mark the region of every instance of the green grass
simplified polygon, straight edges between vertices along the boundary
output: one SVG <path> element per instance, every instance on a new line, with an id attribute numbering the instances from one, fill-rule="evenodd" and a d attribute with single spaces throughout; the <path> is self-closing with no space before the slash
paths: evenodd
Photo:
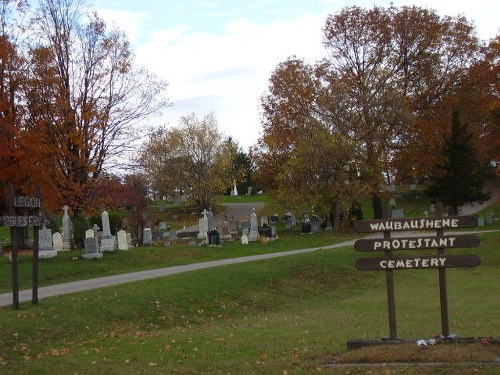
<path id="1" fill-rule="evenodd" d="M 185 264 L 252 255 L 277 252 L 330 245 L 352 238 L 353 233 L 340 234 L 326 231 L 312 235 L 302 235 L 298 226 L 294 231 L 280 234 L 279 239 L 266 244 L 254 243 L 244 246 L 238 241 L 224 243 L 222 247 L 192 246 L 150 247 L 136 247 L 127 252 L 119 251 L 105 252 L 103 259 L 88 260 L 81 258 L 82 250 L 59 252 L 57 257 L 50 259 L 42 259 L 39 264 L 40 286 L 45 286 L 72 281 L 137 271 Z M 32 288 L 32 255 L 20 255 L 18 264 L 19 269 L 20 289 Z M 11 263 L 6 255 L 0 258 L 0 292 L 7 292 L 12 290 Z"/>
<path id="2" fill-rule="evenodd" d="M 353 264 L 358 255 L 351 247 L 210 269 L 53 298 L 44 299 L 39 306 L 24 302 L 18 311 L 7 307 L 0 309 L 0 373 L 5 374 L 179 374 L 306 374 L 322 372 L 330 374 L 361 373 L 439 374 L 468 373 L 494 374 L 494 368 L 461 365 L 418 367 L 332 369 L 325 366 L 337 353 L 345 351 L 347 340 L 357 338 L 375 339 L 388 335 L 384 274 L 380 272 L 363 272 L 355 270 Z M 456 252 L 481 254 L 482 266 L 470 269 L 451 269 L 447 271 L 451 331 L 463 337 L 476 336 L 499 336 L 500 319 L 498 315 L 500 288 L 498 276 L 500 262 L 499 233 L 481 234 L 481 247 Z M 396 271 L 396 300 L 399 338 L 430 338 L 440 331 L 437 271 Z"/>

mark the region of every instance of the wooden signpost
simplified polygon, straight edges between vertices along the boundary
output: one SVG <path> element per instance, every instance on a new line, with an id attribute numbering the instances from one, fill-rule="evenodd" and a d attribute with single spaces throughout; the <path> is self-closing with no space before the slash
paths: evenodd
<path id="1" fill-rule="evenodd" d="M 32 291 L 32 303 L 38 303 L 39 257 L 38 259 L 39 244 L 38 242 L 39 228 L 48 223 L 47 219 L 39 215 L 41 201 L 40 196 L 40 189 L 36 186 L 35 197 L 15 196 L 13 185 L 9 183 L 9 191 L 7 204 L 9 211 L 9 216 L 0 217 L 0 225 L 11 227 L 12 272 L 13 304 L 13 308 L 18 309 L 20 305 L 19 302 L 19 280 L 17 238 L 18 232 L 15 228 L 34 226 L 33 270 L 32 277 L 33 284 Z"/>
<path id="2" fill-rule="evenodd" d="M 480 264 L 480 258 L 476 255 L 445 255 L 445 249 L 475 247 L 479 245 L 479 238 L 475 235 L 444 235 L 444 229 L 454 229 L 477 226 L 477 218 L 473 216 L 458 216 L 442 217 L 442 205 L 438 202 L 436 206 L 436 217 L 432 218 L 365 220 L 354 222 L 354 229 L 359 232 L 369 233 L 378 232 L 383 232 L 383 238 L 357 240 L 354 245 L 356 250 L 362 252 L 383 252 L 384 257 L 364 258 L 356 260 L 356 268 L 360 270 L 383 270 L 386 274 L 389 328 L 390 332 L 389 340 L 397 340 L 397 334 L 393 272 L 397 270 L 420 269 L 437 269 L 439 276 L 442 335 L 445 339 L 449 337 L 449 327 L 446 276 L 446 268 L 465 267 L 473 267 Z M 436 236 L 406 237 L 391 237 L 391 232 L 406 231 L 421 231 L 423 230 L 436 230 Z M 395 256 L 393 251 L 413 251 L 423 249 L 436 249 L 437 255 Z"/>

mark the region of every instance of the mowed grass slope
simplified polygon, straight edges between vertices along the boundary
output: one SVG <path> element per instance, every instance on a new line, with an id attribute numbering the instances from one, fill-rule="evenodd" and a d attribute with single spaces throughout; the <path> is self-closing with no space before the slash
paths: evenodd
<path id="1" fill-rule="evenodd" d="M 471 365 L 443 365 L 416 367 L 403 365 L 389 368 L 331 368 L 325 365 L 332 362 L 336 353 L 346 352 L 346 340 L 360 338 L 377 339 L 388 335 L 385 278 L 383 272 L 362 272 L 354 269 L 354 260 L 361 255 L 349 247 L 275 259 L 193 272 L 71 295 L 44 299 L 40 305 L 23 304 L 18 311 L 6 306 L 0 310 L 0 374 L 256 374 L 365 373 L 438 374 L 471 373 L 494 374 L 498 367 Z M 500 319 L 498 315 L 500 288 L 499 278 L 500 250 L 498 246 L 500 233 L 481 234 L 481 247 L 448 252 L 481 255 L 482 266 L 468 269 L 451 269 L 447 271 L 451 331 L 463 337 L 499 335 Z M 395 272 L 398 332 L 400 338 L 431 338 L 440 332 L 439 297 L 437 271 L 412 270 Z"/>

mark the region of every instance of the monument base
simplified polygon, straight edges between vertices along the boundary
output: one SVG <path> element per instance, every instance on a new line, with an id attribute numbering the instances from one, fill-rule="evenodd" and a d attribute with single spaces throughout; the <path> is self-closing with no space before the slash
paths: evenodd
<path id="1" fill-rule="evenodd" d="M 53 258 L 57 256 L 57 251 L 55 250 L 51 251 L 40 251 L 38 254 L 38 258 L 41 259 L 48 259 Z"/>
<path id="2" fill-rule="evenodd" d="M 101 253 L 91 253 L 87 254 L 82 254 L 82 258 L 87 259 L 98 259 L 103 258 L 103 254 Z"/>

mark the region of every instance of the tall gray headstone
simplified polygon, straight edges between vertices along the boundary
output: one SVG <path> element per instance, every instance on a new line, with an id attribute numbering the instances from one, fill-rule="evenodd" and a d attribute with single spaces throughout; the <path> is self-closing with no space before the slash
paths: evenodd
<path id="1" fill-rule="evenodd" d="M 259 240 L 258 228 L 257 217 L 255 212 L 255 208 L 254 208 L 252 213 L 250 216 L 250 225 L 249 242 L 255 242 Z"/>
<path id="2" fill-rule="evenodd" d="M 38 256 L 40 260 L 41 259 L 53 258 L 53 257 L 57 256 L 57 251 L 54 249 L 52 239 L 52 233 L 51 229 L 46 229 L 45 226 L 39 230 L 39 241 L 38 239 L 39 252 Z"/>
<path id="3" fill-rule="evenodd" d="M 62 239 L 63 243 L 63 249 L 70 249 L 71 245 L 71 235 L 72 225 L 71 220 L 68 214 L 68 211 L 69 207 L 64 205 L 63 210 L 64 212 L 62 221 L 63 227 Z"/>
<path id="4" fill-rule="evenodd" d="M 91 238 L 85 238 L 84 241 L 84 250 L 82 256 L 85 259 L 89 259 L 102 258 L 103 254 L 99 251 L 98 240 L 98 239 L 94 237 L 89 237 Z"/>
<path id="5" fill-rule="evenodd" d="M 152 244 L 152 233 L 151 228 L 144 228 L 143 233 L 143 245 L 146 246 L 151 246 Z"/>
<path id="6" fill-rule="evenodd" d="M 106 212 L 108 211 L 103 211 L 101 216 L 102 218 L 102 222 L 103 230 L 102 228 L 103 234 L 103 238 L 107 238 L 111 237 L 110 225 L 109 218 L 109 214 Z"/>

